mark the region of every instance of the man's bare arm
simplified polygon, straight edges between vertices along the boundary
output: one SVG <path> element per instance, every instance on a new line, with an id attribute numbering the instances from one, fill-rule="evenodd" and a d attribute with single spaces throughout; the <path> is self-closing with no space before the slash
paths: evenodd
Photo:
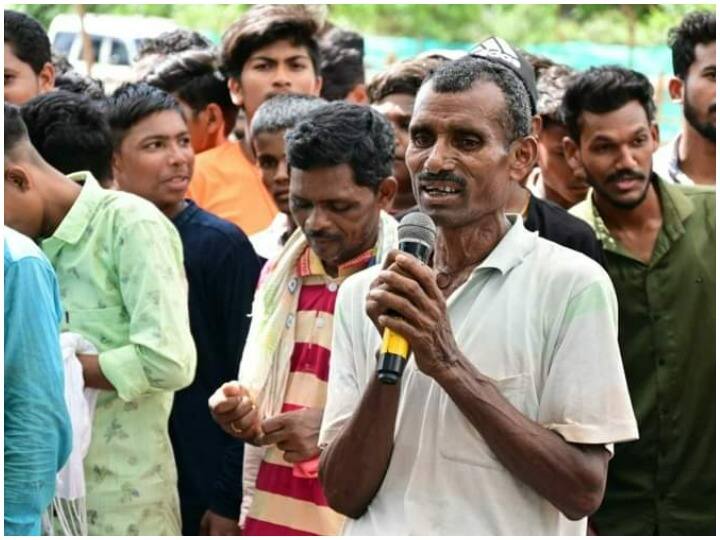
<path id="1" fill-rule="evenodd" d="M 364 513 L 380 487 L 384 478 L 393 451 L 394 431 L 400 392 L 400 385 L 386 385 L 374 378 L 366 388 L 360 403 L 351 418 L 334 440 L 321 454 L 319 475 L 329 505 L 337 512 L 356 519 Z"/>
<path id="2" fill-rule="evenodd" d="M 490 379 L 481 375 L 465 358 L 461 358 L 435 378 L 474 427 L 479 432 L 498 459 L 513 475 L 527 484 L 561 511 L 569 519 L 576 520 L 592 514 L 602 502 L 610 454 L 603 445 L 579 445 L 568 443 L 558 434 L 527 418 L 502 396 Z"/>

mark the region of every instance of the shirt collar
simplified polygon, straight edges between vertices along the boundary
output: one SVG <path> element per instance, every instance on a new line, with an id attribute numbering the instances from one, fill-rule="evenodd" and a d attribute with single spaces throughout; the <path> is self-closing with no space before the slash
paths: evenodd
<path id="1" fill-rule="evenodd" d="M 537 234 L 530 232 L 524 227 L 522 218 L 517 214 L 506 214 L 506 217 L 510 223 L 510 227 L 500 241 L 485 259 L 475 268 L 474 273 L 484 268 L 491 268 L 499 270 L 503 275 L 522 262 L 522 261 L 535 247 L 537 240 Z"/>
<path id="2" fill-rule="evenodd" d="M 308 245 L 298 261 L 298 273 L 299 277 L 318 276 L 326 277 L 327 274 L 321 260 Z M 338 278 L 342 279 L 373 264 L 375 259 L 375 249 L 373 248 L 364 252 L 352 259 L 338 266 Z"/>
<path id="3" fill-rule="evenodd" d="M 674 140 L 670 143 L 671 147 L 669 155 L 668 166 L 668 174 L 674 182 L 687 185 L 692 185 L 695 183 L 680 169 L 679 148 L 681 140 L 681 133 L 678 133 Z"/>
<path id="4" fill-rule="evenodd" d="M 99 203 L 106 191 L 99 184 L 90 172 L 86 171 L 82 171 L 67 175 L 69 179 L 82 185 L 81 191 L 78 197 L 58 227 L 50 238 L 56 239 L 69 244 L 76 244 L 81 238 L 99 207 Z"/>
<path id="5" fill-rule="evenodd" d="M 658 192 L 662 209 L 663 227 L 673 240 L 680 236 L 684 231 L 683 223 L 693 212 L 694 207 L 690 199 L 683 194 L 682 190 L 676 186 L 663 181 L 653 172 L 651 180 Z M 593 201 L 593 188 L 588 191 L 585 202 L 578 207 L 578 214 L 591 225 L 605 250 L 629 255 L 622 245 L 618 243 L 608 230 Z"/>
<path id="6" fill-rule="evenodd" d="M 199 212 L 199 208 L 193 201 L 189 199 L 185 199 L 186 207 L 177 215 L 172 219 L 173 224 L 177 227 L 179 227 L 188 222 Z"/>

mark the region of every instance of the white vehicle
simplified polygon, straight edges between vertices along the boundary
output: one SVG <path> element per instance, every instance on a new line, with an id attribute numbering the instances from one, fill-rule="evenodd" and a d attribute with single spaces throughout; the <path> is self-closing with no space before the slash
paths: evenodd
<path id="1" fill-rule="evenodd" d="M 84 18 L 84 29 L 91 42 L 94 62 L 89 75 L 104 82 L 106 92 L 110 93 L 122 83 L 135 80 L 131 65 L 144 40 L 155 37 L 164 32 L 177 29 L 178 25 L 173 20 L 157 17 L 100 15 L 86 14 Z M 79 15 L 63 14 L 55 17 L 51 22 L 48 33 L 53 50 L 58 53 L 65 55 L 76 71 L 87 76 L 88 70 L 84 58 Z"/>

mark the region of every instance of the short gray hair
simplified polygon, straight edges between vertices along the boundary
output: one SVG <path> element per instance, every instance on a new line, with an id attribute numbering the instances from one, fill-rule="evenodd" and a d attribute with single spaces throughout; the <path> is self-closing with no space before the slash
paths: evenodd
<path id="1" fill-rule="evenodd" d="M 303 117 L 327 103 L 324 99 L 311 96 L 296 94 L 281 94 L 268 99 L 259 107 L 254 116 L 251 125 L 251 139 L 262 133 L 274 133 L 294 127 Z"/>
<path id="2" fill-rule="evenodd" d="M 499 64 L 470 56 L 466 56 L 443 65 L 430 75 L 422 85 L 430 83 L 434 92 L 445 93 L 456 93 L 468 91 L 476 81 L 490 82 L 499 87 L 503 94 L 505 101 L 505 110 L 502 115 L 503 125 L 507 144 L 529 135 L 531 131 L 531 108 L 529 94 L 520 78 L 510 69 Z"/>

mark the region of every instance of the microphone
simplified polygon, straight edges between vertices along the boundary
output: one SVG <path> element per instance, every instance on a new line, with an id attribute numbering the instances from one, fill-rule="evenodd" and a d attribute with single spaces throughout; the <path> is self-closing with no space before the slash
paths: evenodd
<path id="1" fill-rule="evenodd" d="M 430 217 L 420 212 L 412 212 L 403 217 L 398 227 L 399 243 L 399 249 L 403 252 L 413 256 L 427 264 L 433 249 L 436 233 L 435 226 Z M 384 384 L 395 384 L 399 381 L 410 353 L 408 341 L 403 337 L 389 329 L 385 328 L 383 334 L 383 339 L 378 367 L 378 379 Z M 396 314 L 390 311 L 390 315 Z"/>

